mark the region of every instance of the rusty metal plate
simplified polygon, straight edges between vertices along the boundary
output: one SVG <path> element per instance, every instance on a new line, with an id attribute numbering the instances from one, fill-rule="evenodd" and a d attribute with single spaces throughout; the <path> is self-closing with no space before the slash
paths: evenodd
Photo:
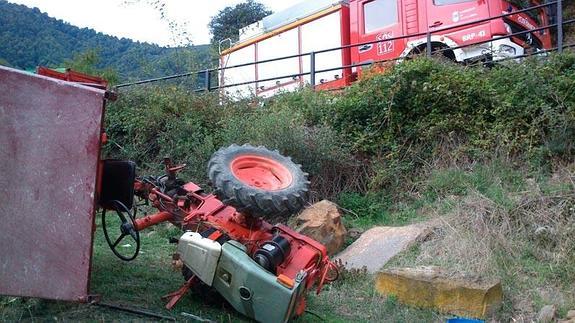
<path id="1" fill-rule="evenodd" d="M 88 293 L 92 248 L 96 182 L 105 91 L 0 67 L 0 295 L 26 296 L 60 300 L 86 301 Z"/>

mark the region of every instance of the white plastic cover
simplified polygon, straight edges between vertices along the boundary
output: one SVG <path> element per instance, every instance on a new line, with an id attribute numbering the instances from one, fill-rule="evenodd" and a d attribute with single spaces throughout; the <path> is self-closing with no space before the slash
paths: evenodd
<path id="1" fill-rule="evenodd" d="M 306 53 L 314 51 L 339 47 L 345 44 L 342 43 L 340 12 L 336 12 L 301 26 L 301 45 L 302 53 Z M 344 65 L 342 54 L 342 50 L 336 50 L 327 52 L 316 54 L 316 71 L 339 67 Z M 342 70 L 334 70 L 334 71 L 319 73 L 316 74 L 316 79 L 318 83 L 322 80 L 326 82 L 332 81 L 336 79 L 335 75 L 341 78 L 343 74 Z M 302 56 L 302 63 L 304 72 L 310 72 L 310 56 Z M 304 78 L 308 84 L 310 80 L 310 76 L 306 75 Z"/>
<path id="2" fill-rule="evenodd" d="M 178 245 L 178 252 L 182 261 L 200 280 L 209 286 L 212 285 L 218 263 L 221 253 L 221 245 L 215 241 L 202 237 L 199 233 L 193 232 L 186 232 L 180 237 Z"/>
<path id="3" fill-rule="evenodd" d="M 286 56 L 296 55 L 299 53 L 298 34 L 298 29 L 293 29 L 264 40 L 258 43 L 258 60 L 261 61 Z M 261 80 L 300 73 L 300 63 L 299 58 L 291 58 L 278 61 L 258 64 L 258 79 Z M 289 84 L 299 79 L 290 77 L 277 80 L 262 82 L 258 82 L 258 87 L 262 90 L 266 90 L 278 86 L 284 87 Z"/>

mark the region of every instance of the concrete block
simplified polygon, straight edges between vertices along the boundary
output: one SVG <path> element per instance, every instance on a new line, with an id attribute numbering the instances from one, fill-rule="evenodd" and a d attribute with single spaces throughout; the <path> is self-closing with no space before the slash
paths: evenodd
<path id="1" fill-rule="evenodd" d="M 351 245 L 335 257 L 335 260 L 340 261 L 344 264 L 347 269 L 361 269 L 365 267 L 369 273 L 375 273 L 381 269 L 390 260 L 395 256 L 409 248 L 429 234 L 434 224 L 430 223 L 423 223 L 400 227 L 375 227 L 365 232 Z"/>
<path id="2" fill-rule="evenodd" d="M 479 279 L 451 278 L 440 269 L 436 267 L 421 267 L 419 268 L 410 268 L 392 269 L 379 272 L 376 277 L 376 290 L 385 296 L 394 295 L 404 304 L 425 308 L 431 308 L 440 312 L 449 313 L 465 317 L 484 318 L 496 311 L 501 305 L 503 297 L 502 287 L 500 281 L 483 281 Z"/>

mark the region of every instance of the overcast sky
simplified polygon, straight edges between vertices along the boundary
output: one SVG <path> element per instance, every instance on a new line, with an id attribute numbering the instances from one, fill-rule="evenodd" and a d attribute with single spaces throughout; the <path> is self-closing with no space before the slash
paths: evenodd
<path id="1" fill-rule="evenodd" d="M 158 44 L 163 46 L 175 44 L 166 20 L 174 21 L 181 25 L 185 25 L 194 44 L 205 44 L 209 42 L 209 32 L 207 26 L 211 17 L 217 14 L 220 9 L 243 2 L 243 0 L 164 0 L 166 4 L 166 14 L 168 19 L 162 20 L 158 11 L 148 4 L 149 0 L 7 0 L 10 2 L 38 8 L 52 17 L 64 20 L 75 26 L 91 28 L 103 33 L 119 37 L 124 37 L 139 41 Z M 303 0 L 259 0 L 275 13 Z"/>

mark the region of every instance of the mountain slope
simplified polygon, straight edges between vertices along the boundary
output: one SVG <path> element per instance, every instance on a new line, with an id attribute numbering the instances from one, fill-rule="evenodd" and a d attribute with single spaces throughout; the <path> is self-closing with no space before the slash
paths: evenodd
<path id="1" fill-rule="evenodd" d="M 25 6 L 9 3 L 5 0 L 0 0 L 0 63 L 23 69 L 32 69 L 39 65 L 59 67 L 79 54 L 93 49 L 97 50 L 100 60 L 98 68 L 112 68 L 116 70 L 122 80 L 146 77 L 152 77 L 188 71 L 193 68 L 195 64 L 207 62 L 209 49 L 207 45 L 194 46 L 190 48 L 166 48 L 146 43 L 135 42 L 129 39 L 115 37 L 106 35 L 87 28 L 79 28 L 57 19 L 51 18 L 36 8 L 32 9 Z"/>

